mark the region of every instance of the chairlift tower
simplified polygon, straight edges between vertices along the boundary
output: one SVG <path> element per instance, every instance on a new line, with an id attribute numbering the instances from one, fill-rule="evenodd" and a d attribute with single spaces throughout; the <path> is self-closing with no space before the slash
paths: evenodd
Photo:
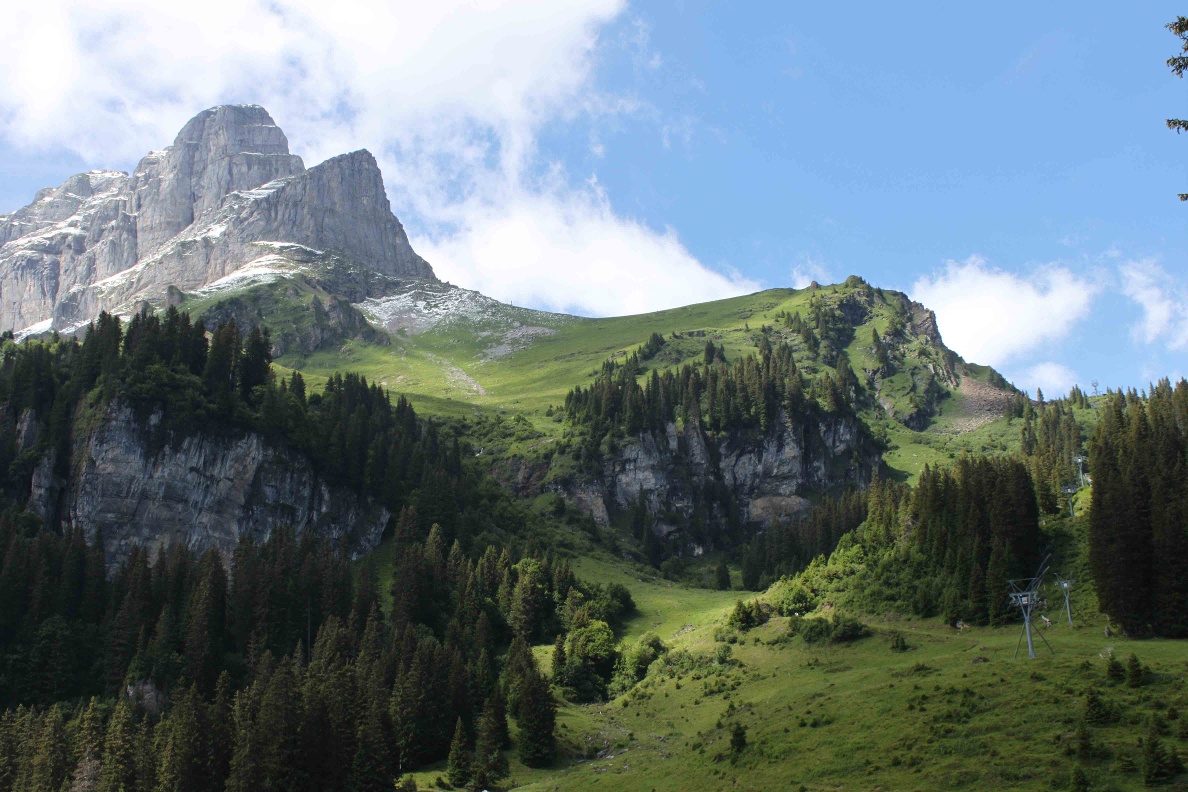
<path id="1" fill-rule="evenodd" d="M 1070 596 L 1071 589 L 1076 581 L 1069 579 L 1057 578 L 1056 584 L 1063 594 L 1066 607 L 1066 614 L 1069 626 L 1073 626 L 1073 622 L 1071 617 Z"/>
<path id="2" fill-rule="evenodd" d="M 1026 636 L 1028 647 L 1029 659 L 1035 659 L 1035 651 L 1033 639 L 1033 632 L 1038 635 L 1051 652 L 1055 653 L 1042 634 L 1032 623 L 1032 611 L 1040 599 L 1039 592 L 1045 574 L 1047 570 L 1047 560 L 1045 557 L 1037 574 L 1031 578 L 1008 580 L 1011 589 L 1009 596 L 1013 604 L 1020 608 L 1024 619 L 1023 629 L 1013 657 L 1016 658 L 1024 636 Z"/>
<path id="3" fill-rule="evenodd" d="M 1062 487 L 1062 492 L 1067 496 L 1070 509 L 1070 518 L 1075 518 L 1074 504 L 1073 497 L 1078 490 L 1078 487 L 1074 485 L 1067 485 Z"/>

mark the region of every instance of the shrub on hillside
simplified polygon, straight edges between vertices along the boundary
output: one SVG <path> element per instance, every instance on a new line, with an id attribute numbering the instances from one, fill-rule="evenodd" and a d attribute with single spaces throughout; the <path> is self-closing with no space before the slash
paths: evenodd
<path id="1" fill-rule="evenodd" d="M 799 634 L 807 644 L 826 643 L 848 643 L 870 635 L 870 628 L 855 618 L 842 614 L 835 613 L 831 618 L 809 618 L 791 617 L 789 624 L 789 635 Z"/>
<path id="2" fill-rule="evenodd" d="M 771 607 L 765 603 L 754 600 L 747 602 L 739 600 L 736 605 L 728 620 L 729 626 L 745 631 L 766 623 L 770 617 Z"/>
<path id="3" fill-rule="evenodd" d="M 818 604 L 817 598 L 801 583 L 797 582 L 785 588 L 774 605 L 777 611 L 784 616 L 802 615 L 815 609 Z"/>

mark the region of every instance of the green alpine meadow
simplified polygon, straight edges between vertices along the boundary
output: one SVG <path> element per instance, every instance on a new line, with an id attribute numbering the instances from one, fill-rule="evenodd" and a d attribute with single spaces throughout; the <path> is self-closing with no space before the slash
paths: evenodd
<path id="1" fill-rule="evenodd" d="M 366 3 L 339 12 L 290 2 L 240 8 L 114 11 L 79 1 L 48 22 L 32 7 L 14 23 L 31 38 L 63 25 L 64 67 L 39 77 L 26 47 L 0 101 L 0 155 L 37 175 L 106 152 L 120 169 L 78 172 L 0 221 L 0 792 L 280 792 L 825 790 L 1123 790 L 1188 788 L 1188 330 L 1182 273 L 1120 248 L 1042 263 L 1029 275 L 990 266 L 977 255 L 913 279 L 891 262 L 923 238 L 844 220 L 822 180 L 821 235 L 886 240 L 886 255 L 848 275 L 752 231 L 728 201 L 731 181 L 693 153 L 708 138 L 761 151 L 775 173 L 783 160 L 762 129 L 789 123 L 764 99 L 765 122 L 748 128 L 669 117 L 664 92 L 595 90 L 610 72 L 638 87 L 677 67 L 659 53 L 738 40 L 721 74 L 765 57 L 759 32 L 708 23 L 721 9 L 590 8 L 506 3 L 438 9 Z M 895 186 L 915 214 L 957 223 L 929 193 L 983 173 L 972 158 L 928 169 L 953 153 L 934 140 L 932 153 L 904 143 L 883 172 L 831 149 L 798 174 Z M 668 185 L 676 208 L 693 177 L 722 214 L 733 257 L 712 269 L 686 249 L 712 222 L 655 231 L 646 179 Z M 1066 30 L 1030 48 L 978 96 L 1036 90 L 1053 103 L 1078 80 L 1044 66 L 1092 43 Z M 779 73 L 806 92 L 823 71 L 855 91 L 855 64 L 827 59 L 833 47 L 790 35 L 779 47 L 809 64 Z M 906 103 L 958 76 L 905 77 L 924 51 L 867 78 Z M 167 145 L 135 160 L 103 124 L 122 117 L 132 144 L 215 96 Z M 616 165 L 609 151 L 636 123 L 661 123 L 663 152 Z M 1177 54 L 1154 67 L 1163 82 L 1188 68 L 1188 18 L 1178 17 L 1155 37 Z M 379 143 L 309 165 L 291 150 L 280 117 L 315 151 L 354 137 Z M 49 101 L 22 99 L 27 81 L 47 81 L 87 118 L 81 132 Z M 646 162 L 684 146 L 684 177 L 666 182 Z M 683 77 L 677 96 L 726 96 L 715 82 Z M 164 35 L 176 28 L 206 43 L 198 61 Z M 1030 162 L 1055 183 L 1073 178 L 1033 150 Z M 750 160 L 729 177 L 764 180 L 764 165 Z M 611 200 L 624 193 L 638 200 L 638 221 Z M 240 102 L 246 85 L 280 109 Z M 609 175 L 568 184 L 579 164 Z M 755 99 L 738 79 L 735 113 Z M 845 199 L 870 213 L 865 186 Z M 1043 118 L 1041 101 L 1011 119 Z"/>

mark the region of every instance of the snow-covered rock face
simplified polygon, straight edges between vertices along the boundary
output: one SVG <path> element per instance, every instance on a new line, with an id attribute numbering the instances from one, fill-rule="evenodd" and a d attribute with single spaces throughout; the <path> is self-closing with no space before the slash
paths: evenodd
<path id="1" fill-rule="evenodd" d="M 329 253 L 387 276 L 435 280 L 431 267 L 413 251 L 402 226 L 391 211 L 377 163 L 366 150 L 338 156 L 308 170 L 289 150 L 285 136 L 262 107 L 220 106 L 200 113 L 183 128 L 172 146 L 143 158 L 133 175 L 101 170 L 75 176 L 58 188 L 41 190 L 30 205 L 0 218 L 0 329 L 29 333 L 46 327 L 68 331 L 94 318 L 101 310 L 128 311 L 141 300 L 161 301 L 170 285 L 190 292 L 225 280 L 268 252 L 285 259 L 288 247 Z"/>

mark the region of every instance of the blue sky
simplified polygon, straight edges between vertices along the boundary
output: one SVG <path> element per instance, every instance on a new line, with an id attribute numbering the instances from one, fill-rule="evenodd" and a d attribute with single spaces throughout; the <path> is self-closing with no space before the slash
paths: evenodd
<path id="1" fill-rule="evenodd" d="M 395 211 L 441 276 L 514 303 L 591 314 L 636 312 L 768 287 L 861 275 L 876 285 L 902 289 L 937 310 L 943 336 L 966 358 L 995 365 L 1022 387 L 1058 393 L 1074 382 L 1143 386 L 1155 377 L 1188 375 L 1188 270 L 1184 256 L 1188 209 L 1174 194 L 1188 190 L 1188 140 L 1165 129 L 1164 118 L 1188 114 L 1188 88 L 1163 65 L 1178 43 L 1162 26 L 1182 10 L 1168 3 L 996 4 L 991 11 L 970 4 L 852 5 L 576 2 L 564 6 L 528 0 L 432 10 L 356 0 L 332 14 L 305 0 L 247 6 L 217 0 L 199 16 L 144 0 L 63 3 L 57 11 L 23 10 L 30 43 L 0 58 L 0 212 L 26 204 L 35 190 L 90 167 L 134 168 L 139 155 L 167 144 L 186 118 L 212 103 L 254 101 L 268 107 L 307 163 L 365 145 L 381 160 Z M 64 67 L 26 68 L 48 40 L 69 53 Z M 191 52 L 162 44 L 183 29 L 195 42 Z M 96 30 L 115 30 L 111 43 L 96 42 Z"/>

